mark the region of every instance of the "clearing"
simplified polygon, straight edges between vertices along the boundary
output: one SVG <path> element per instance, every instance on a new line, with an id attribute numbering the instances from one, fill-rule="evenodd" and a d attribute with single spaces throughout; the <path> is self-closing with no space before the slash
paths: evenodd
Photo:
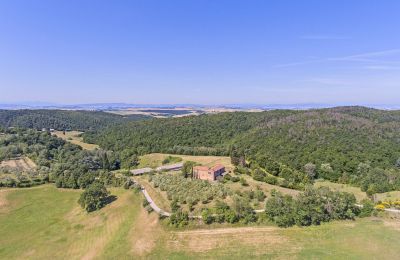
<path id="1" fill-rule="evenodd" d="M 183 161 L 192 161 L 205 166 L 213 166 L 217 164 L 221 164 L 225 166 L 228 172 L 234 170 L 234 166 L 232 165 L 229 157 L 221 156 L 199 156 L 183 155 L 171 154 L 155 153 L 144 155 L 140 157 L 140 163 L 138 168 L 144 168 L 146 167 L 155 168 L 162 165 L 162 161 L 169 156 L 182 158 Z"/>
<path id="2" fill-rule="evenodd" d="M 63 131 L 54 131 L 53 134 L 62 139 L 77 145 L 81 146 L 83 149 L 88 150 L 94 150 L 98 148 L 99 148 L 99 146 L 95 144 L 90 144 L 83 142 L 83 137 L 82 139 L 81 134 L 84 132 L 74 131 L 66 131 L 64 136 Z"/>
<path id="3" fill-rule="evenodd" d="M 317 180 L 316 180 L 314 184 L 315 187 L 328 187 L 332 190 L 336 191 L 352 193 L 354 194 L 358 202 L 362 201 L 363 199 L 367 198 L 367 196 L 365 192 L 361 191 L 362 190 L 358 187 L 351 186 L 347 184 L 343 184 L 335 183 L 329 181 L 323 180 L 325 181 Z"/>

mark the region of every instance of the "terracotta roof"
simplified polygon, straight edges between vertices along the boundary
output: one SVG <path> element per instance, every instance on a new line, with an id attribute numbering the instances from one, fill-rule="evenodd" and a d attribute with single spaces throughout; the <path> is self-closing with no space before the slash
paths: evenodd
<path id="1" fill-rule="evenodd" d="M 213 166 L 212 168 L 210 168 L 206 166 L 194 166 L 193 169 L 196 170 L 204 171 L 208 171 L 210 170 L 214 172 L 225 168 L 223 165 L 217 165 Z"/>
<path id="2" fill-rule="evenodd" d="M 204 166 L 194 166 L 193 169 L 196 170 L 207 171 L 210 169 L 208 167 Z"/>
<path id="3" fill-rule="evenodd" d="M 211 168 L 211 170 L 216 171 L 226 168 L 222 165 L 215 165 L 215 166 Z"/>

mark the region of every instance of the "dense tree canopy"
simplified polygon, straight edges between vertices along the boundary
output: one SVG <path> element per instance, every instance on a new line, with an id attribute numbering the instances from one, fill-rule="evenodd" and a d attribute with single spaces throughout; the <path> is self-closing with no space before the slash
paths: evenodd
<path id="1" fill-rule="evenodd" d="M 99 129 L 108 126 L 122 123 L 128 121 L 140 120 L 150 118 L 142 115 L 132 115 L 124 117 L 120 115 L 97 111 L 84 111 L 62 110 L 43 110 L 0 110 L 0 125 L 6 127 L 17 127 L 38 129 L 47 128 L 47 129 L 52 128 L 58 130 L 70 129 L 84 131 L 92 129 Z"/>
<path id="2" fill-rule="evenodd" d="M 25 179 L 21 179 L 17 174 L 13 181 L 7 180 L 5 184 L 0 181 L 0 185 L 15 187 L 14 186 L 20 187 L 20 183 L 24 183 L 24 186 L 30 186 L 36 183 L 50 182 L 54 182 L 57 187 L 70 188 L 85 188 L 97 178 L 107 185 L 121 185 L 124 180 L 120 178 L 116 178 L 112 170 L 120 169 L 120 154 L 113 152 L 101 150 L 90 151 L 82 150 L 79 146 L 72 144 L 54 136 L 47 132 L 43 132 L 32 129 L 21 129 L 15 128 L 2 131 L 3 136 L 0 140 L 0 161 L 11 158 L 26 156 L 33 160 L 36 164 L 37 168 L 31 172 L 31 182 L 27 183 Z"/>
<path id="3" fill-rule="evenodd" d="M 272 182 L 276 181 L 271 176 L 281 177 L 292 183 L 293 187 L 301 183 L 305 184 L 316 178 L 322 178 L 337 182 L 351 183 L 371 192 L 381 192 L 400 188 L 399 182 L 400 134 L 400 111 L 386 111 L 360 107 L 338 107 L 337 108 L 301 111 L 278 110 L 255 113 L 236 112 L 192 117 L 164 119 L 157 119 L 139 122 L 134 122 L 112 127 L 96 132 L 87 133 L 84 137 L 86 141 L 96 143 L 105 149 L 119 151 L 129 149 L 131 153 L 142 154 L 153 152 L 164 152 L 180 154 L 205 155 L 230 155 L 234 164 L 244 165 L 243 157 L 249 162 L 260 165 L 269 175 L 265 175 Z M 371 169 L 360 174 L 359 164 L 368 164 Z M 375 188 L 373 184 L 380 186 Z"/>
<path id="4" fill-rule="evenodd" d="M 283 227 L 288 227 L 296 224 L 300 226 L 318 225 L 323 222 L 327 222 L 333 220 L 354 219 L 360 212 L 359 208 L 355 206 L 356 200 L 355 196 L 349 193 L 332 191 L 327 188 L 322 188 L 316 189 L 309 187 L 296 198 L 276 192 L 272 192 L 272 196 L 266 201 L 266 214 L 268 218 Z"/>

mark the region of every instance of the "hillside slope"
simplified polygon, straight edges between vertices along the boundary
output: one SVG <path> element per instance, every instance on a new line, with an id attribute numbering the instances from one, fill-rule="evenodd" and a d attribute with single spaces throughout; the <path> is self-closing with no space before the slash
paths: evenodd
<path id="1" fill-rule="evenodd" d="M 337 108 L 299 111 L 278 110 L 255 113 L 225 113 L 182 118 L 153 120 L 132 123 L 111 127 L 97 133 L 88 133 L 85 137 L 86 141 L 96 143 L 104 148 L 112 150 L 129 150 L 139 154 L 155 152 L 173 153 L 195 155 L 228 155 L 234 145 L 241 153 L 245 153 L 247 158 L 260 165 L 274 164 L 282 170 L 282 164 L 298 171 L 303 171 L 306 164 L 315 165 L 316 176 L 336 181 L 356 184 L 365 190 L 369 189 L 380 192 L 400 188 L 399 168 L 400 164 L 400 111 L 386 111 L 360 107 L 335 107 Z M 375 183 L 381 183 L 379 189 L 370 185 Z M 273 169 L 266 167 L 269 172 L 273 174 Z"/>
<path id="2" fill-rule="evenodd" d="M 119 115 L 97 111 L 83 111 L 61 110 L 47 110 L 41 109 L 39 110 L 0 110 L 0 126 L 7 127 L 18 127 L 39 129 L 46 128 L 53 128 L 58 130 L 69 129 L 84 131 L 91 129 L 99 129 L 108 126 L 122 123 L 128 121 L 140 120 L 149 118 L 150 117 L 139 115 L 133 115 L 125 117 Z"/>

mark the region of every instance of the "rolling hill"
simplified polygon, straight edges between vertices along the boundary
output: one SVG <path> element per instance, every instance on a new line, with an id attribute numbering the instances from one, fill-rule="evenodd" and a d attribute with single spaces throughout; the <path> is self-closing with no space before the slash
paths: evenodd
<path id="1" fill-rule="evenodd" d="M 89 133 L 85 135 L 85 141 L 93 142 L 108 150 L 119 150 L 130 149 L 139 154 L 158 152 L 197 155 L 229 155 L 231 148 L 235 147 L 249 159 L 259 164 L 265 164 L 264 160 L 270 160 L 290 167 L 301 172 L 307 163 L 313 163 L 317 169 L 317 174 L 321 177 L 335 181 L 354 183 L 358 185 L 369 187 L 371 183 L 379 182 L 391 187 L 384 190 L 389 190 L 400 186 L 400 181 L 398 169 L 400 162 L 400 111 L 387 111 L 361 107 L 338 107 L 334 108 L 296 111 L 292 110 L 276 110 L 253 113 L 240 112 L 180 118 L 162 119 L 157 119 L 138 122 L 132 122 L 107 128 L 96 133 Z"/>
<path id="2" fill-rule="evenodd" d="M 37 110 L 0 110 L 0 126 L 7 127 L 18 127 L 39 129 L 46 128 L 52 128 L 58 130 L 70 129 L 75 130 L 83 131 L 103 128 L 107 126 L 119 124 L 128 121 L 147 119 L 151 117 L 140 115 L 134 115 L 124 116 L 97 111 L 71 110 L 53 110 L 39 109 Z"/>

